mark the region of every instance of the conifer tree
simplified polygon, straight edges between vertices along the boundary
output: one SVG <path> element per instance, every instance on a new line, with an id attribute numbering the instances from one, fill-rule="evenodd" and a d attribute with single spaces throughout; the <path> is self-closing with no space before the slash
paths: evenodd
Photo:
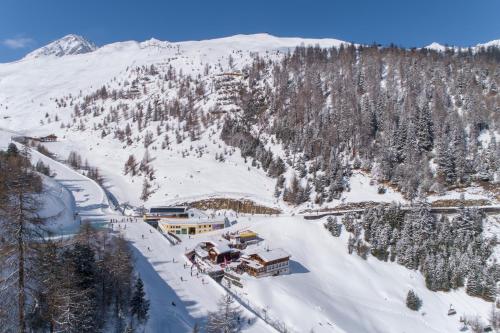
<path id="1" fill-rule="evenodd" d="M 130 300 L 131 315 L 137 319 L 139 323 L 143 324 L 149 319 L 149 313 L 148 315 L 150 305 L 149 301 L 145 297 L 144 287 L 142 279 L 139 277 L 136 281 L 131 302 Z"/>
<path id="2" fill-rule="evenodd" d="M 407 294 L 406 301 L 406 306 L 410 309 L 416 311 L 418 311 L 420 308 L 422 304 L 422 302 L 421 300 L 413 290 L 409 290 Z"/>

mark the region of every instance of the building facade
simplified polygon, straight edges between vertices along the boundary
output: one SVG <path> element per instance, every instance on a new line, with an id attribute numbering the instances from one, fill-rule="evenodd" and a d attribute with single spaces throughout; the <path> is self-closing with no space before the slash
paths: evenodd
<path id="1" fill-rule="evenodd" d="M 144 216 L 144 221 L 158 228 L 164 232 L 179 235 L 193 235 L 210 231 L 223 229 L 227 223 L 226 219 L 220 218 L 213 218 L 202 212 L 202 211 L 184 206 L 180 206 L 178 207 L 152 207 Z"/>
<path id="2" fill-rule="evenodd" d="M 281 249 L 276 249 L 272 250 L 266 250 L 247 254 L 241 258 L 242 263 L 241 268 L 250 275 L 256 277 L 273 276 L 287 274 L 290 272 L 289 265 L 290 254 Z"/>

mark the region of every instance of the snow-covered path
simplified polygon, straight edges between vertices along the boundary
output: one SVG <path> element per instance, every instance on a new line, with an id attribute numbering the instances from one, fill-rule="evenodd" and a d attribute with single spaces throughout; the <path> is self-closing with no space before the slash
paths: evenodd
<path id="1" fill-rule="evenodd" d="M 52 178 L 70 192 L 73 198 L 73 207 L 67 207 L 73 210 L 73 220 L 68 222 L 61 228 L 58 231 L 64 234 L 72 233 L 78 230 L 81 222 L 88 221 L 92 223 L 104 223 L 108 221 L 110 215 L 116 214 L 110 210 L 108 200 L 102 188 L 94 181 L 77 172 L 69 167 L 42 154 L 34 150 L 31 150 L 31 158 L 34 164 L 41 160 L 44 164 L 49 165 L 51 170 L 56 175 Z"/>
<path id="2" fill-rule="evenodd" d="M 61 215 L 57 222 L 54 226 L 53 231 L 59 234 L 70 234 L 76 232 L 83 221 L 88 221 L 92 223 L 105 223 L 115 212 L 110 210 L 110 206 L 106 195 L 100 186 L 94 181 L 72 169 L 68 166 L 44 155 L 35 150 L 30 148 L 30 154 L 33 165 L 40 161 L 49 166 L 51 171 L 55 175 L 51 178 L 45 177 L 44 182 L 46 185 L 48 195 L 42 198 L 45 203 L 44 211 L 46 211 L 46 216 Z M 5 149 L 9 142 L 11 137 L 17 135 L 18 133 L 0 128 L 0 149 Z M 16 143 L 19 149 L 24 149 L 23 145 Z M 57 211 L 63 208 L 67 212 Z M 57 208 L 48 206 L 58 206 Z M 49 223 L 49 228 L 52 227 Z"/>

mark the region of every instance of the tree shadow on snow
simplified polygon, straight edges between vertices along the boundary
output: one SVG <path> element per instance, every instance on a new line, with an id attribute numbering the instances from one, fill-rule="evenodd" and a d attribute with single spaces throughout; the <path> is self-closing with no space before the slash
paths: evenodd
<path id="1" fill-rule="evenodd" d="M 187 332 L 192 332 L 194 324 L 197 323 L 202 333 L 207 321 L 207 317 L 194 317 L 190 315 L 187 309 L 193 310 L 200 305 L 196 302 L 191 300 L 185 301 L 181 300 L 176 293 L 161 277 L 154 267 L 168 261 L 156 261 L 150 262 L 130 241 L 131 247 L 134 255 L 136 271 L 137 271 L 144 283 L 147 297 L 150 301 L 150 319 L 146 326 L 149 332 L 164 332 L 168 333 Z M 242 315 L 239 321 L 242 328 L 247 328 L 255 324 L 258 318 L 252 318 Z M 246 307 L 242 303 L 241 307 Z"/>
<path id="2" fill-rule="evenodd" d="M 195 321 L 201 327 L 206 321 L 206 317 L 199 318 L 193 318 L 189 313 L 185 307 L 195 307 L 197 302 L 189 301 L 182 301 L 175 292 L 161 277 L 148 260 L 140 251 L 133 246 L 131 247 L 134 254 L 136 270 L 144 283 L 147 297 L 150 301 L 150 319 L 146 325 L 150 332 L 166 332 L 170 333 L 185 332 L 191 332 Z"/>

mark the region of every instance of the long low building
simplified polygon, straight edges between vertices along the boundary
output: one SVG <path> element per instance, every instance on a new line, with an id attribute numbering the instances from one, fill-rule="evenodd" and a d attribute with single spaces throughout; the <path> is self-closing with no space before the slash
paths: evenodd
<path id="1" fill-rule="evenodd" d="M 161 230 L 166 233 L 171 233 L 179 235 L 187 234 L 192 235 L 222 229 L 229 224 L 229 221 L 223 217 L 210 216 L 197 209 L 184 206 L 178 207 L 152 207 L 144 216 L 144 221 Z"/>

